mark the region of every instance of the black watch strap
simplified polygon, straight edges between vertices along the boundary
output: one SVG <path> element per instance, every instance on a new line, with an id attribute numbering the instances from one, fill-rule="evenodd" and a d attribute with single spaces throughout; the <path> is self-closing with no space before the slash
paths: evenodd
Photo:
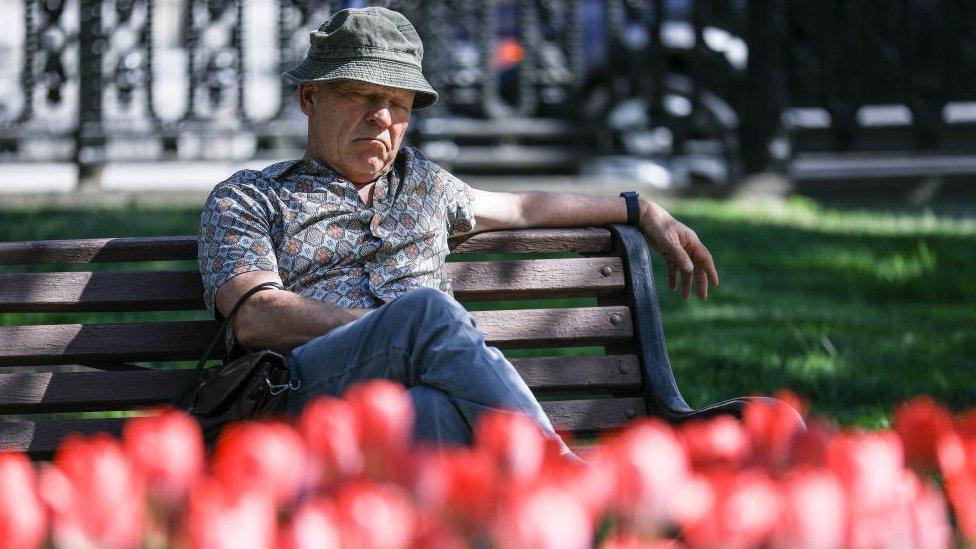
<path id="1" fill-rule="evenodd" d="M 627 214 L 627 224 L 637 227 L 639 224 L 640 211 L 639 206 L 639 195 L 637 191 L 628 191 L 620 193 L 620 196 L 624 198 L 626 202 Z"/>

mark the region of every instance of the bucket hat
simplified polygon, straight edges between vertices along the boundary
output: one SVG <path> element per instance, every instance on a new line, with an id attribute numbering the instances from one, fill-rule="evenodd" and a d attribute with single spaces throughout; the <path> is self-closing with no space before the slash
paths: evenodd
<path id="1" fill-rule="evenodd" d="M 423 44 L 416 30 L 406 17 L 399 13 L 382 7 L 342 9 L 333 15 L 315 31 L 310 33 L 310 48 L 305 58 L 300 63 L 284 73 L 284 77 L 296 83 L 326 82 L 340 80 L 354 80 L 416 92 L 412 109 L 420 109 L 432 106 L 439 96 L 422 74 Z"/>

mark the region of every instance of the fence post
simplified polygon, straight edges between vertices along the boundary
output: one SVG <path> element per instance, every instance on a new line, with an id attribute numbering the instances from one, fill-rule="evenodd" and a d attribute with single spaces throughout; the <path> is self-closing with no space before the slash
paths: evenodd
<path id="1" fill-rule="evenodd" d="M 755 173 L 768 168 L 771 160 L 770 143 L 776 132 L 784 103 L 785 85 L 781 51 L 784 46 L 785 0 L 751 0 L 747 5 L 746 25 L 747 31 L 748 59 L 741 101 L 740 138 L 743 164 L 746 173 Z"/>
<path id="2" fill-rule="evenodd" d="M 80 0 L 79 5 L 80 22 L 78 42 L 79 54 L 79 86 L 78 121 L 75 137 L 75 149 L 74 158 L 78 171 L 78 190 L 94 188 L 98 186 L 104 165 L 106 152 L 103 124 L 102 77 L 102 57 L 107 44 L 102 32 L 101 0 Z"/>

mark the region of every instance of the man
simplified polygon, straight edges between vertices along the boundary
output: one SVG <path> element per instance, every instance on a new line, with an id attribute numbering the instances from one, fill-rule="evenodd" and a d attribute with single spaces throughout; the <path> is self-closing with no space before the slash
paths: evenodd
<path id="1" fill-rule="evenodd" d="M 467 443 L 479 415 L 489 409 L 519 410 L 533 417 L 547 436 L 556 437 L 551 424 L 522 379 L 497 349 L 486 346 L 470 315 L 450 296 L 450 282 L 442 271 L 449 235 L 508 228 L 596 226 L 627 221 L 624 199 L 551 193 L 495 193 L 473 189 L 425 158 L 418 150 L 400 147 L 413 109 L 429 107 L 438 97 L 421 73 L 422 43 L 413 27 L 402 14 L 376 7 L 339 11 L 311 35 L 311 48 L 305 60 L 284 75 L 298 83 L 298 100 L 308 120 L 308 144 L 304 159 L 273 164 L 260 172 L 243 170 L 215 187 L 202 212 L 198 252 L 207 305 L 217 319 L 225 315 L 244 292 L 262 282 L 278 281 L 287 289 L 256 292 L 232 321 L 232 332 L 244 347 L 282 352 L 301 386 L 289 394 L 289 411 L 296 413 L 317 394 L 340 395 L 351 383 L 368 378 L 389 378 L 405 384 L 416 408 L 416 439 L 444 443 Z M 640 227 L 667 264 L 670 286 L 676 290 L 679 272 L 686 300 L 694 283 L 701 298 L 706 299 L 708 284 L 719 284 L 712 258 L 695 234 L 651 201 L 640 201 Z"/>

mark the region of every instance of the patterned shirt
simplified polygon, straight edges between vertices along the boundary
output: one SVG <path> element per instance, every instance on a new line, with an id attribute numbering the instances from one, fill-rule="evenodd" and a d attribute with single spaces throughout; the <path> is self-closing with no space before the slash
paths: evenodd
<path id="1" fill-rule="evenodd" d="M 372 207 L 365 206 L 354 185 L 327 166 L 312 160 L 294 160 L 274 164 L 261 171 L 241 170 L 213 189 L 201 213 L 198 254 L 206 305 L 215 318 L 222 318 L 215 306 L 215 295 L 220 285 L 239 274 L 257 270 L 276 271 L 287 289 L 309 298 L 351 308 L 375 308 L 414 288 L 425 287 L 451 292 L 450 282 L 442 269 L 451 235 L 473 230 L 475 222 L 471 204 L 471 188 L 426 158 L 416 148 L 402 148 L 391 171 L 375 183 Z"/>

